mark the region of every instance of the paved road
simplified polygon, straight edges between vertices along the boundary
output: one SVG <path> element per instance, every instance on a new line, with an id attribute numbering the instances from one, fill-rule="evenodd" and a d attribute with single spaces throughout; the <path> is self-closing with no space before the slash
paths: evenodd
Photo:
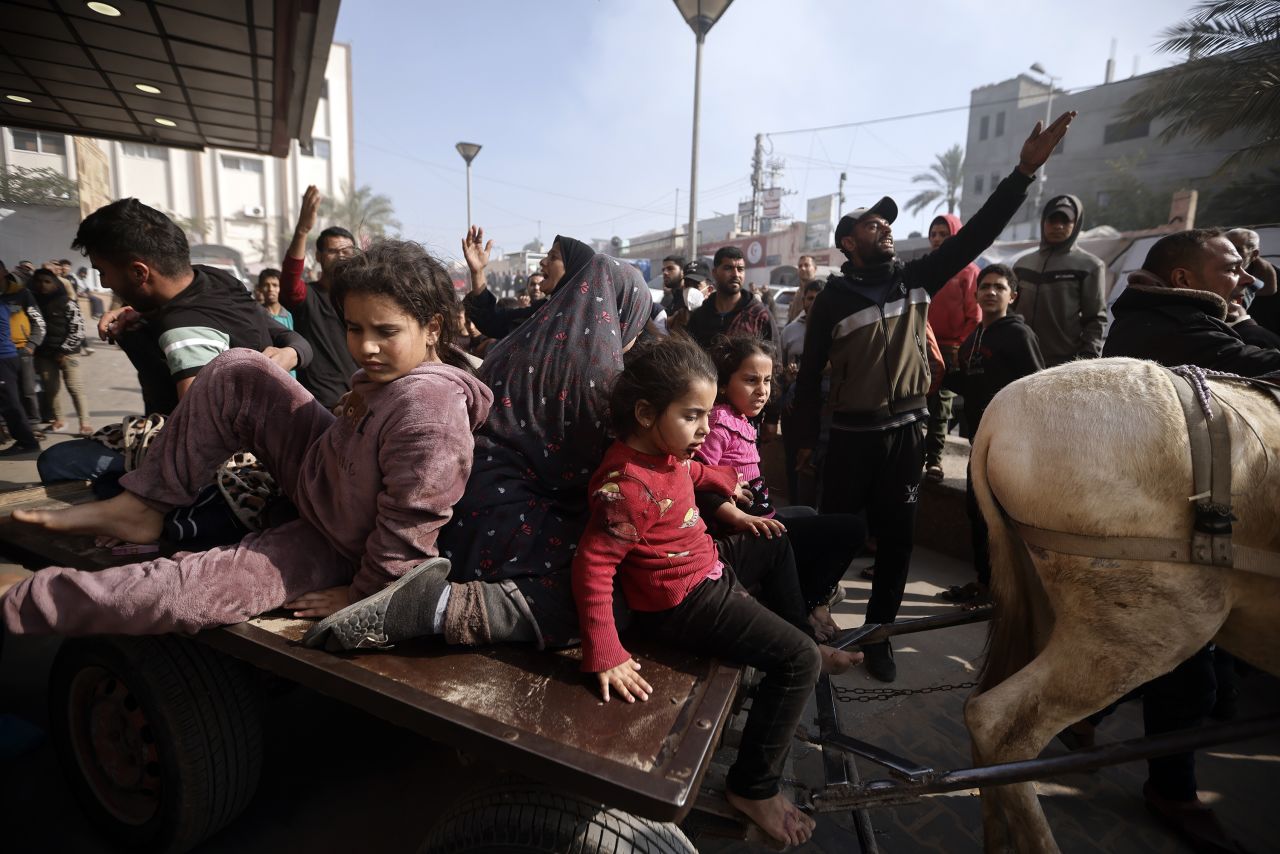
<path id="1" fill-rule="evenodd" d="M 463 765 L 453 752 L 314 693 L 271 682 L 267 707 L 267 754 L 261 790 L 244 815 L 198 851 L 274 854 L 294 850 L 412 852 L 434 816 L 469 784 L 495 777 L 487 766 Z M 1129 854 L 1186 851 L 1145 813 L 1140 795 L 1144 766 L 1136 764 L 1042 782 L 1039 789 L 1064 852 Z M 846 731 L 939 769 L 969 765 L 967 738 L 961 719 L 965 689 L 858 701 L 881 687 L 859 670 L 835 679 L 842 695 L 841 712 Z M 85 821 L 61 775 L 52 747 L 45 745 L 0 767 L 0 835 L 5 852 L 109 851 Z M 1275 793 L 1280 785 L 1280 736 L 1201 754 L 1200 775 L 1206 797 L 1253 852 L 1280 851 L 1280 811 L 1275 810 Z M 882 852 L 980 852 L 979 804 L 974 792 L 932 798 L 927 803 L 872 812 Z M 980 625 L 912 636 L 897 645 L 901 690 L 958 684 L 972 680 L 986 635 Z M 7 642 L 0 665 L 0 712 L 13 712 L 41 726 L 47 719 L 43 688 L 57 640 L 23 639 Z M 96 427 L 139 409 L 141 404 L 127 360 L 112 348 L 102 347 L 84 362 Z M 942 610 L 937 591 L 968 579 L 967 566 L 935 552 L 917 551 L 902 616 L 922 616 Z M 849 852 L 858 850 L 846 814 L 822 817 L 817 835 L 805 852 Z M 1243 682 L 1242 715 L 1280 709 L 1280 681 L 1257 675 Z M 838 622 L 851 627 L 860 623 L 869 587 L 851 571 L 844 582 L 849 598 L 835 609 Z M 1101 735 L 1116 740 L 1141 735 L 1140 708 L 1130 703 L 1108 720 Z M 0 490 L 35 481 L 33 460 L 0 460 Z M 735 852 L 764 851 L 744 844 L 704 838 L 698 841 L 703 851 Z M 802 780 L 816 783 L 818 766 L 812 751 L 801 751 L 797 767 Z M 864 779 L 885 776 L 873 767 L 859 763 Z"/>

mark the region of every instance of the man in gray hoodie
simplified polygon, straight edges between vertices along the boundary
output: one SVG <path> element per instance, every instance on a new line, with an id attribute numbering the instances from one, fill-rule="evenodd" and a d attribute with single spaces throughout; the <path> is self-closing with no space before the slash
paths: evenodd
<path id="1" fill-rule="evenodd" d="M 1042 238 L 1040 248 L 1017 259 L 1014 268 L 1021 283 L 1019 301 L 1013 311 L 1021 315 L 1036 334 L 1047 366 L 1051 367 L 1078 358 L 1095 358 L 1101 352 L 1106 314 L 1105 294 L 1106 266 L 1101 259 L 1076 246 L 1083 217 L 1083 207 L 1077 196 L 1059 195 L 1051 198 L 1045 206 L 1041 219 Z"/>

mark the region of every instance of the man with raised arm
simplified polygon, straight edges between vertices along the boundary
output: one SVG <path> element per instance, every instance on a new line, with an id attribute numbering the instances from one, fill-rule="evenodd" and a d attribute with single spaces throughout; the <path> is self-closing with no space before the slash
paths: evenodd
<path id="1" fill-rule="evenodd" d="M 926 320 L 930 299 L 993 242 L 1021 206 L 1038 170 L 1065 134 L 1076 113 L 1068 111 L 1045 129 L 1039 121 L 1022 147 L 1018 165 L 965 226 L 928 255 L 905 264 L 895 256 L 892 226 L 898 207 L 890 197 L 845 215 L 838 224 L 835 241 L 847 260 L 816 299 L 808 320 L 797 388 L 795 425 L 798 435 L 797 467 L 805 468 L 818 437 L 822 371 L 829 361 L 832 367 L 828 405 L 833 413 L 829 447 L 824 466 L 823 512 L 854 513 L 867 510 L 870 534 L 877 539 L 876 565 L 866 622 L 889 623 L 895 620 L 904 592 L 912 548 L 918 493 L 923 468 L 927 392 L 931 386 L 926 347 Z M 897 675 L 888 641 L 864 647 L 866 669 L 876 678 L 890 683 Z"/>
<path id="2" fill-rule="evenodd" d="M 308 235 L 316 227 L 322 196 L 314 184 L 306 189 L 294 234 L 282 264 L 280 302 L 293 313 L 296 330 L 312 345 L 314 355 L 310 363 L 299 372 L 299 381 L 324 406 L 332 408 L 350 388 L 350 378 L 359 369 L 346 347 L 346 327 L 329 297 L 331 272 L 337 262 L 356 253 L 354 236 L 344 228 L 334 226 L 324 229 L 315 240 L 316 256 L 322 270 L 319 281 L 308 283 L 303 280 Z"/>

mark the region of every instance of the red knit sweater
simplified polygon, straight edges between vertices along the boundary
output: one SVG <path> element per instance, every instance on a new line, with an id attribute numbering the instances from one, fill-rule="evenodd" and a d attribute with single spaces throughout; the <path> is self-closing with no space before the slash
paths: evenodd
<path id="1" fill-rule="evenodd" d="M 630 608 L 639 611 L 659 611 L 677 606 L 694 586 L 721 568 L 716 547 L 699 515 L 694 498 L 695 488 L 732 496 L 738 477 L 732 468 L 643 454 L 618 441 L 611 446 L 590 483 L 591 517 L 574 557 L 572 580 L 583 639 L 583 671 L 602 672 L 631 658 L 619 639 L 612 611 L 613 579 L 616 572 Z"/>

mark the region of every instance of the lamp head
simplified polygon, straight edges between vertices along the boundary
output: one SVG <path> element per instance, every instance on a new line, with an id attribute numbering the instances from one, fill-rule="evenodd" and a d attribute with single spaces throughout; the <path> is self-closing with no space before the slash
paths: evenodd
<path id="1" fill-rule="evenodd" d="M 482 146 L 478 144 L 466 142 L 460 142 L 456 144 L 456 149 L 468 165 L 469 165 L 479 152 Z"/>

